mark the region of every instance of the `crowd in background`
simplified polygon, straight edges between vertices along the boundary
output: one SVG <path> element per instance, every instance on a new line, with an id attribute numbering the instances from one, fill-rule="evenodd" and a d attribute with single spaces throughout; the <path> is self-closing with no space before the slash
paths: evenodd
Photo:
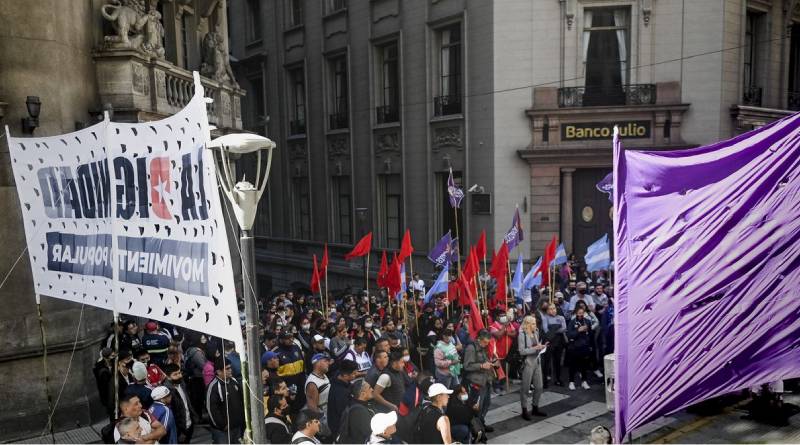
<path id="1" fill-rule="evenodd" d="M 531 295 L 509 296 L 512 303 L 492 311 L 480 310 L 487 329 L 472 329 L 469 308 L 449 301 L 443 293 L 424 305 L 425 282 L 416 275 L 407 283 L 409 291 L 405 299 L 390 298 L 384 289 L 371 293 L 347 290 L 329 294 L 326 302 L 308 292 L 287 291 L 259 297 L 262 395 L 243 385 L 241 359 L 232 342 L 150 320 L 122 319 L 110 332 L 94 368 L 99 393 L 110 420 L 103 439 L 119 443 L 190 443 L 197 425 L 207 426 L 215 443 L 238 443 L 245 431 L 245 394 L 263 399 L 267 437 L 269 443 L 460 443 L 485 442 L 494 429 L 485 422 L 492 398 L 505 393 L 510 379 L 521 382 L 522 417 L 547 416 L 538 406 L 543 389 L 550 385 L 568 386 L 569 390 L 589 389 L 595 379 L 603 379 L 603 356 L 613 351 L 613 292 L 603 273 L 587 274 L 572 257 L 568 265 L 574 273 L 556 274 L 553 288 L 533 289 Z M 491 278 L 480 277 L 491 288 Z"/>

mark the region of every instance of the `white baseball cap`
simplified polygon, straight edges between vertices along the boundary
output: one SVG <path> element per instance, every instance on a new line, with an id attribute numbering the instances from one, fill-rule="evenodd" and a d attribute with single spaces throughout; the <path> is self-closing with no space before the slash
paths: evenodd
<path id="1" fill-rule="evenodd" d="M 454 391 L 447 389 L 446 386 L 440 383 L 433 383 L 429 388 L 428 393 L 428 397 L 431 398 L 441 394 L 452 394 Z"/>
<path id="2" fill-rule="evenodd" d="M 163 386 L 158 386 L 151 391 L 151 398 L 154 400 L 160 400 L 169 395 L 170 395 L 170 393 L 169 389 Z"/>
<path id="3" fill-rule="evenodd" d="M 392 411 L 388 413 L 379 413 L 374 415 L 371 420 L 370 423 L 372 434 L 376 435 L 384 433 L 387 428 L 391 426 L 396 424 L 398 419 L 396 411 Z"/>

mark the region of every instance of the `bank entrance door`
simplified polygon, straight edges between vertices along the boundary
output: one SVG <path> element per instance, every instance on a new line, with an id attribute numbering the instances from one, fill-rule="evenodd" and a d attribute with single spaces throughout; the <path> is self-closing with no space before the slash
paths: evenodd
<path id="1" fill-rule="evenodd" d="M 611 215 L 612 204 L 607 195 L 597 190 L 596 185 L 612 170 L 609 168 L 594 168 L 590 169 L 577 169 L 573 174 L 573 251 L 581 261 L 586 253 L 587 247 L 605 234 L 608 234 L 611 245 L 613 246 L 613 225 Z"/>

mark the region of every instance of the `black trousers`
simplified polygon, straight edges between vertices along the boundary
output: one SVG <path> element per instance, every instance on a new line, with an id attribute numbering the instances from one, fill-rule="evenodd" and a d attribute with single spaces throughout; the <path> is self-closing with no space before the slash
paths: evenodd
<path id="1" fill-rule="evenodd" d="M 555 381 L 562 381 L 562 359 L 564 351 L 564 346 L 550 346 L 544 355 L 543 368 L 545 375 L 549 376 Z"/>
<path id="2" fill-rule="evenodd" d="M 198 418 L 202 418 L 205 411 L 205 386 L 202 375 L 201 377 L 190 377 L 187 383 L 187 388 L 189 392 L 189 400 L 194 410 L 197 414 Z"/>
<path id="3" fill-rule="evenodd" d="M 576 373 L 580 372 L 584 381 L 588 380 L 593 358 L 591 349 L 578 349 L 576 350 L 568 350 L 567 354 L 569 371 L 569 382 L 575 382 L 574 378 Z"/>

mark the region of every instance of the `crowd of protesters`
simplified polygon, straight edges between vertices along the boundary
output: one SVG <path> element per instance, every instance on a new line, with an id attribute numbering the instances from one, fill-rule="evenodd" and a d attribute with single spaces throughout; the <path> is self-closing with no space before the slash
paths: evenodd
<path id="1" fill-rule="evenodd" d="M 556 274 L 553 288 L 533 289 L 531 295 L 517 296 L 493 311 L 481 310 L 487 329 L 472 330 L 469 309 L 438 295 L 423 305 L 425 282 L 416 274 L 408 284 L 408 299 L 389 298 L 383 289 L 370 294 L 346 290 L 329 296 L 327 301 L 305 292 L 280 292 L 258 300 L 261 328 L 261 372 L 266 435 L 269 443 L 485 443 L 493 428 L 484 422 L 493 397 L 504 394 L 511 380 L 521 380 L 520 400 L 523 419 L 546 415 L 538 405 L 544 387 L 567 383 L 570 390 L 589 389 L 594 379 L 602 378 L 603 357 L 613 349 L 613 293 L 603 274 L 588 274 L 570 259 L 571 274 Z M 103 435 L 108 443 L 189 443 L 198 424 L 209 428 L 214 443 L 239 443 L 245 431 L 244 399 L 250 388 L 243 385 L 241 359 L 232 342 L 150 320 L 125 319 L 113 327 L 94 367 L 100 397 L 111 420 Z M 483 283 L 492 287 L 492 280 L 482 275 Z"/>

